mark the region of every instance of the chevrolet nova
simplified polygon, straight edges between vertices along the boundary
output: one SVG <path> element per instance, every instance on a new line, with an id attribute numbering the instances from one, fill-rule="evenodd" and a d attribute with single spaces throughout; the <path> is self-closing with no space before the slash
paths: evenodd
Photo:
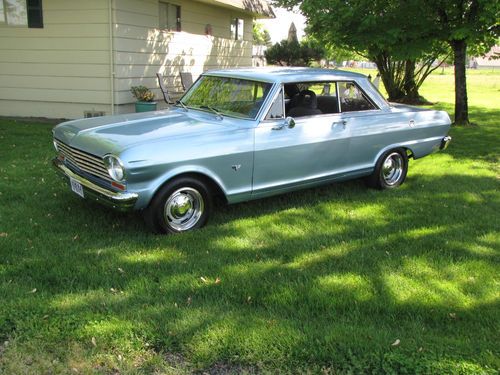
<path id="1" fill-rule="evenodd" d="M 77 195 L 105 204 L 119 210 L 141 210 L 148 225 L 156 232 L 175 233 L 199 228 L 205 224 L 212 210 L 212 199 L 219 194 L 230 204 L 342 180 L 364 177 L 370 186 L 381 189 L 391 189 L 403 184 L 407 173 L 409 158 L 420 158 L 446 147 L 451 139 L 448 135 L 450 120 L 446 112 L 389 104 L 364 75 L 344 71 L 302 68 L 260 68 L 211 71 L 203 74 L 175 105 L 166 110 L 146 113 L 120 115 L 70 121 L 56 126 L 53 131 L 54 145 L 57 152 L 52 164 Z"/>

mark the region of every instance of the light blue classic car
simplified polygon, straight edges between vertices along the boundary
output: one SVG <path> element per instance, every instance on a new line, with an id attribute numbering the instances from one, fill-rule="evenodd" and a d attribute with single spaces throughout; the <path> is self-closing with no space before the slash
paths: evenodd
<path id="1" fill-rule="evenodd" d="M 57 156 L 53 161 L 54 168 L 68 181 L 72 191 L 81 197 L 91 199 L 121 210 L 142 210 L 147 223 L 155 232 L 172 233 L 187 231 L 204 226 L 211 212 L 213 198 L 220 195 L 228 203 L 240 202 L 341 180 L 364 177 L 370 186 L 382 189 L 392 189 L 402 184 L 407 174 L 409 158 L 419 158 L 445 148 L 451 139 L 447 134 L 450 128 L 450 119 L 446 112 L 389 104 L 366 77 L 360 74 L 334 70 L 299 68 L 213 70 L 203 74 L 175 105 L 167 110 L 69 121 L 56 126 L 53 131 Z"/>

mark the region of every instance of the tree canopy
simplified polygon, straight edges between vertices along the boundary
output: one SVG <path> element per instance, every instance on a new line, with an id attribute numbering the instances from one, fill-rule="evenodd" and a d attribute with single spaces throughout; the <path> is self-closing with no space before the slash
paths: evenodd
<path id="1" fill-rule="evenodd" d="M 488 47 L 498 35 L 498 1 L 484 0 L 298 0 L 275 0 L 277 4 L 290 8 L 298 6 L 308 21 L 308 29 L 312 34 L 326 45 L 331 44 L 366 55 L 371 60 L 376 62 L 391 101 L 408 97 L 414 99 L 418 94 L 418 88 L 435 67 L 435 61 L 443 58 L 450 46 L 457 62 L 456 41 Z M 465 87 L 465 75 L 458 77 L 457 91 Z M 465 53 L 458 58 L 465 63 Z"/>
<path id="2" fill-rule="evenodd" d="M 284 66 L 308 66 L 314 61 L 319 61 L 324 57 L 326 52 L 324 47 L 315 38 L 307 38 L 299 43 L 297 36 L 297 31 L 293 21 L 290 26 L 287 39 L 273 45 L 264 52 L 268 63 Z"/>
<path id="3" fill-rule="evenodd" d="M 500 5 L 499 1 L 485 0 L 424 0 L 423 15 L 433 23 L 433 30 L 439 39 L 448 43 L 453 51 L 455 71 L 455 124 L 469 124 L 466 78 L 466 62 L 467 50 L 476 52 L 473 54 L 485 53 L 494 45 L 500 35 L 499 31 Z"/>
<path id="4" fill-rule="evenodd" d="M 268 30 L 265 28 L 263 24 L 258 22 L 254 22 L 253 25 L 253 40 L 254 44 L 261 45 L 270 46 L 271 44 L 271 37 Z"/>
<path id="5" fill-rule="evenodd" d="M 417 17 L 421 4 L 418 0 L 408 0 L 404 2 L 397 0 L 352 0 L 348 1 L 340 0 L 277 0 L 281 5 L 289 7 L 298 6 L 307 19 L 309 32 L 326 46 L 334 45 L 339 48 L 356 52 L 376 63 L 389 96 L 389 100 L 414 102 L 419 100 L 418 89 L 423 81 L 432 70 L 432 65 L 439 55 L 444 53 L 444 49 L 434 36 L 432 32 L 431 21 L 426 19 L 422 20 Z M 417 60 L 421 66 L 416 68 Z"/>
<path id="6" fill-rule="evenodd" d="M 312 62 L 321 60 L 324 56 L 325 52 L 322 47 L 312 41 L 306 40 L 299 43 L 297 40 L 282 40 L 282 41 L 273 45 L 264 52 L 268 63 L 283 66 L 309 66 Z"/>

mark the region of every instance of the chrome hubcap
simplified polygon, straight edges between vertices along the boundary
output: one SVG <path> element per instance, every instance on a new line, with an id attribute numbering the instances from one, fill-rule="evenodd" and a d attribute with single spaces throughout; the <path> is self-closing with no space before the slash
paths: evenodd
<path id="1" fill-rule="evenodd" d="M 401 177 L 403 173 L 403 158 L 399 153 L 395 152 L 387 156 L 382 166 L 382 177 L 387 185 L 393 185 L 397 183 Z"/>
<path id="2" fill-rule="evenodd" d="M 177 190 L 169 196 L 164 207 L 164 216 L 167 222 L 174 230 L 181 231 L 187 230 L 195 226 L 204 212 L 204 205 L 203 198 L 199 192 L 192 188 L 185 187 Z"/>

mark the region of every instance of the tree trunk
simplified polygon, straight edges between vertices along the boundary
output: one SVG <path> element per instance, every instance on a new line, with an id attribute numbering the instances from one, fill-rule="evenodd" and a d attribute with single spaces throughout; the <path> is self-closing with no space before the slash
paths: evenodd
<path id="1" fill-rule="evenodd" d="M 416 61 L 410 59 L 402 61 L 395 61 L 386 53 L 379 53 L 370 57 L 376 63 L 381 79 L 388 94 L 388 100 L 392 102 L 397 102 L 411 104 L 424 104 L 419 94 L 419 86 L 416 80 Z"/>
<path id="2" fill-rule="evenodd" d="M 392 102 L 399 102 L 403 101 L 405 96 L 404 92 L 395 81 L 391 71 L 383 68 L 379 70 L 381 76 L 381 80 L 383 83 L 388 95 L 388 100 Z"/>
<path id="3" fill-rule="evenodd" d="M 466 82 L 466 44 L 465 40 L 454 40 L 449 42 L 453 50 L 454 56 L 455 90 L 455 125 L 469 125 L 468 108 L 468 104 Z"/>
<path id="4" fill-rule="evenodd" d="M 379 53 L 371 56 L 371 60 L 375 62 L 377 66 L 378 71 L 380 74 L 382 83 L 383 83 L 388 95 L 388 100 L 391 101 L 398 102 L 402 101 L 405 95 L 400 83 L 394 78 L 398 75 L 396 71 L 398 64 L 392 63 L 391 58 L 387 54 L 383 53 Z"/>
<path id="5" fill-rule="evenodd" d="M 418 87 L 415 80 L 415 68 L 416 64 L 415 60 L 405 60 L 405 70 L 404 81 L 403 88 L 404 86 L 405 96 L 404 101 L 409 104 L 420 104 L 420 96 L 418 91 Z"/>

